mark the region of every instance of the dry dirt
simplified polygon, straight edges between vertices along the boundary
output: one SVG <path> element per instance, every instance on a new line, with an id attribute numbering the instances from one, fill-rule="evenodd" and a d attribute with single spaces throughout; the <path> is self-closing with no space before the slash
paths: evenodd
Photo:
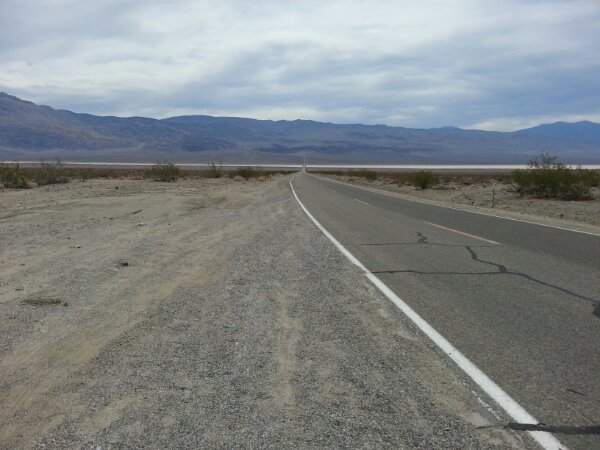
<path id="1" fill-rule="evenodd" d="M 466 185 L 457 183 L 444 183 L 425 190 L 421 190 L 409 185 L 399 185 L 386 178 L 370 181 L 364 178 L 335 175 L 327 175 L 332 179 L 392 193 L 402 198 L 413 199 L 439 205 L 449 206 L 522 220 L 532 221 L 549 225 L 571 228 L 594 233 L 600 233 L 600 189 L 592 188 L 593 200 L 583 201 L 567 201 L 550 199 L 524 198 L 515 193 L 511 185 L 494 181 Z M 492 199 L 494 195 L 494 206 L 492 209 Z"/>
<path id="2" fill-rule="evenodd" d="M 483 407 L 469 383 L 367 281 L 310 222 L 289 193 L 289 177 L 279 176 L 265 182 L 235 182 L 225 179 L 158 183 L 140 180 L 95 180 L 0 193 L 0 448 L 280 448 L 284 447 L 445 448 L 521 448 L 531 445 L 525 436 L 502 429 L 503 418 Z"/>

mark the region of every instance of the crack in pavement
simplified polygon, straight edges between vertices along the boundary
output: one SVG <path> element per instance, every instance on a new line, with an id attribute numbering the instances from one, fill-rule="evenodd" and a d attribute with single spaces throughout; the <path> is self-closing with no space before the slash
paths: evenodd
<path id="1" fill-rule="evenodd" d="M 568 434 L 593 434 L 595 435 L 600 434 L 600 425 L 584 426 L 578 426 L 556 425 L 555 426 L 542 424 L 529 424 L 510 422 L 503 426 L 508 429 L 522 431 L 541 431 L 553 433 Z"/>
<path id="2" fill-rule="evenodd" d="M 345 244 L 350 244 L 364 246 L 387 246 L 396 245 L 403 246 L 418 245 L 422 243 L 438 246 L 449 247 L 464 247 L 464 245 L 452 244 L 447 244 L 428 242 L 395 242 L 373 243 L 364 243 L 354 244 L 351 242 Z M 480 245 L 471 247 L 480 248 L 492 247 L 492 245 Z"/>
<path id="3" fill-rule="evenodd" d="M 372 271 L 373 274 L 385 274 L 410 273 L 420 275 L 471 275 L 475 276 L 500 275 L 509 275 L 519 277 L 538 284 L 547 287 L 557 290 L 571 296 L 581 299 L 590 303 L 595 307 L 593 313 L 596 317 L 600 318 L 600 301 L 595 299 L 584 296 L 562 287 L 538 279 L 523 272 L 511 270 L 504 265 L 491 261 L 481 259 L 473 249 L 475 246 L 463 245 L 454 245 L 454 247 L 463 247 L 469 252 L 471 259 L 477 262 L 495 267 L 498 271 L 478 272 L 438 271 L 429 272 L 410 269 L 400 270 L 388 270 Z M 417 231 L 418 241 L 413 244 L 421 244 L 451 246 L 446 244 L 433 243 L 428 241 L 428 237 Z M 490 247 L 488 246 L 478 246 L 479 247 Z"/>
<path id="4" fill-rule="evenodd" d="M 413 245 L 426 244 L 438 246 L 449 247 L 465 247 L 464 245 L 456 244 L 450 244 L 431 242 L 428 241 L 429 238 L 421 233 L 422 232 L 417 232 L 417 236 L 419 237 L 418 241 L 414 242 L 402 242 L 380 243 L 361 243 L 356 245 L 367 246 L 375 246 L 398 245 Z M 480 248 L 493 247 L 492 245 L 474 245 L 470 247 L 476 248 Z"/>

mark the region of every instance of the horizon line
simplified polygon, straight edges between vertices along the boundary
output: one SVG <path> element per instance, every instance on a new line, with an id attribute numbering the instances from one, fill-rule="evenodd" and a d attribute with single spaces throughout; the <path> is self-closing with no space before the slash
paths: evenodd
<path id="1" fill-rule="evenodd" d="M 4 96 L 11 97 L 23 102 L 30 103 L 37 106 L 49 108 L 58 112 L 63 111 L 75 114 L 83 114 L 103 118 L 134 119 L 139 118 L 160 121 L 185 117 L 203 117 L 219 119 L 237 119 L 270 122 L 310 122 L 329 125 L 378 127 L 399 128 L 417 130 L 437 130 L 452 129 L 464 131 L 481 131 L 493 133 L 511 133 L 528 130 L 534 128 L 546 125 L 592 123 L 600 126 L 600 123 L 585 119 L 572 122 L 563 120 L 559 120 L 552 122 L 541 122 L 536 125 L 524 128 L 518 128 L 510 131 L 504 130 L 493 130 L 478 128 L 473 128 L 469 126 L 462 127 L 454 125 L 446 125 L 431 127 L 415 127 L 400 125 L 391 125 L 384 123 L 379 123 L 371 124 L 359 122 L 341 122 L 323 121 L 312 119 L 299 118 L 291 119 L 262 119 L 248 116 L 205 114 L 184 114 L 164 117 L 160 118 L 140 115 L 118 115 L 112 114 L 104 115 L 85 112 L 79 112 L 68 109 L 59 108 L 34 102 L 8 93 L 4 91 L 0 91 L 0 96 Z"/>

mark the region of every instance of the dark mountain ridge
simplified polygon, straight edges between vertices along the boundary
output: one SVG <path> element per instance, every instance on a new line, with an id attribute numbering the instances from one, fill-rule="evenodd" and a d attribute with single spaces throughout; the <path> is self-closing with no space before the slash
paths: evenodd
<path id="1" fill-rule="evenodd" d="M 304 153 L 312 162 L 363 163 L 522 163 L 543 151 L 558 155 L 563 161 L 571 163 L 600 163 L 600 125 L 588 122 L 550 124 L 515 132 L 493 132 L 446 127 L 430 129 L 416 129 L 383 125 L 343 124 L 326 123 L 309 120 L 262 120 L 246 118 L 197 115 L 158 119 L 139 117 L 98 116 L 41 106 L 0 92 L 0 159 L 37 160 L 56 156 L 85 161 L 145 161 L 163 158 L 184 162 L 199 162 L 218 161 L 243 163 L 298 162 Z"/>
<path id="2" fill-rule="evenodd" d="M 589 121 L 583 121 L 571 123 L 561 121 L 550 124 L 544 124 L 531 128 L 520 130 L 516 133 L 523 135 L 528 135 L 544 137 L 595 146 L 600 146 L 600 124 Z"/>

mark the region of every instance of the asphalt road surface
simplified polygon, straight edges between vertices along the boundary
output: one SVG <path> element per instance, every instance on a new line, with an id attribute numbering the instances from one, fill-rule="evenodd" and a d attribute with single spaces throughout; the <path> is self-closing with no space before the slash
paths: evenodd
<path id="1" fill-rule="evenodd" d="M 596 236 L 409 201 L 379 194 L 314 176 L 301 174 L 292 182 L 297 194 L 306 207 L 329 232 L 431 325 L 553 433 L 563 443 L 573 449 L 600 448 L 600 237 Z"/>

